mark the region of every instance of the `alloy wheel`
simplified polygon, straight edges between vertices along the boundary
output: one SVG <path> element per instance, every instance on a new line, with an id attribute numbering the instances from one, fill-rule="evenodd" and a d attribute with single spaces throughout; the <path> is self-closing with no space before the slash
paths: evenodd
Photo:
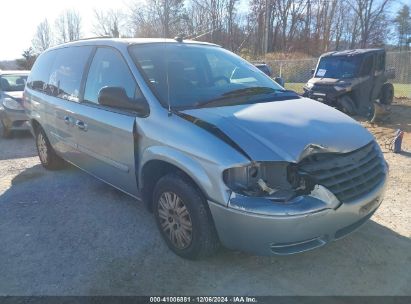
<path id="1" fill-rule="evenodd" d="M 179 249 L 184 249 L 191 245 L 192 239 L 192 222 L 188 210 L 183 201 L 176 193 L 170 192 L 163 192 L 159 199 L 158 206 L 158 213 L 161 227 L 164 233 L 175 247 Z"/>
<path id="2" fill-rule="evenodd" d="M 42 133 L 39 133 L 37 137 L 37 144 L 39 156 L 42 163 L 47 163 L 47 145 L 44 136 L 43 137 Z"/>

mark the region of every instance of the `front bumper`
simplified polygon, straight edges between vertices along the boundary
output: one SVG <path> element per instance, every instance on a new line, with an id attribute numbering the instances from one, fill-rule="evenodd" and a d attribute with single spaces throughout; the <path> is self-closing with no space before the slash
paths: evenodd
<path id="1" fill-rule="evenodd" d="M 30 130 L 30 126 L 28 122 L 28 117 L 25 112 L 24 110 L 12 110 L 5 108 L 3 108 L 0 112 L 0 118 L 3 123 L 8 129 L 13 130 Z"/>
<path id="2" fill-rule="evenodd" d="M 336 91 L 332 86 L 328 87 L 319 88 L 315 86 L 309 89 L 305 87 L 303 89 L 304 91 L 303 96 L 312 99 L 328 104 L 332 104 L 333 103 L 341 96 L 347 93 L 348 92 L 344 90 L 338 91 Z"/>
<path id="3" fill-rule="evenodd" d="M 359 199 L 347 203 L 343 203 L 334 209 L 322 201 L 310 196 L 301 196 L 290 203 L 284 204 L 275 203 L 263 198 L 242 197 L 237 195 L 230 200 L 228 207 L 209 202 L 210 208 L 220 240 L 228 248 L 243 251 L 259 255 L 285 255 L 302 252 L 322 246 L 332 241 L 343 237 L 362 225 L 366 220 L 370 218 L 380 205 L 383 198 L 387 176 L 381 183 L 370 192 Z"/>

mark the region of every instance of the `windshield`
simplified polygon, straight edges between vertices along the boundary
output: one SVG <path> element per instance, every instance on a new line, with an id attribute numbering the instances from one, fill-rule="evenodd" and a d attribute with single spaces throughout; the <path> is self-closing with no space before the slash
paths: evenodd
<path id="1" fill-rule="evenodd" d="M 0 78 L 0 86 L 1 90 L 7 92 L 24 91 L 25 84 L 28 76 L 26 75 L 16 75 L 10 74 L 8 75 L 1 75 Z"/>
<path id="2" fill-rule="evenodd" d="M 287 91 L 251 64 L 221 47 L 190 44 L 153 43 L 149 44 L 134 45 L 130 49 L 131 54 L 141 72 L 165 108 L 169 101 L 171 106 L 176 109 L 182 109 L 200 107 L 210 107 L 228 105 L 246 104 L 284 99 L 298 98 L 295 93 Z"/>
<path id="3" fill-rule="evenodd" d="M 343 78 L 351 78 L 355 77 L 359 66 L 359 57 L 334 56 L 327 57 L 321 58 L 316 72 L 315 77 L 340 79 Z"/>

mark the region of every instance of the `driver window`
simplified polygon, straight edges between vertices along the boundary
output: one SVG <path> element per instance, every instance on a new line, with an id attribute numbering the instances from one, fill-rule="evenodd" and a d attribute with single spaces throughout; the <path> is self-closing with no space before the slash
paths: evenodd
<path id="1" fill-rule="evenodd" d="M 106 86 L 113 87 L 123 87 L 130 99 L 134 99 L 137 97 L 142 97 L 140 92 L 137 89 L 136 83 L 126 63 L 121 56 L 118 51 L 111 48 L 98 48 L 91 64 L 85 88 L 84 100 L 87 101 L 98 104 L 98 96 L 100 89 Z M 135 96 L 136 90 L 141 96 Z"/>
<path id="2" fill-rule="evenodd" d="M 384 71 L 385 63 L 385 55 L 383 54 L 379 54 L 377 57 L 376 70 L 379 71 Z"/>
<path id="3" fill-rule="evenodd" d="M 361 74 L 360 76 L 367 76 L 371 74 L 371 72 L 373 64 L 373 57 L 371 56 L 367 56 L 364 60 L 362 65 Z"/>

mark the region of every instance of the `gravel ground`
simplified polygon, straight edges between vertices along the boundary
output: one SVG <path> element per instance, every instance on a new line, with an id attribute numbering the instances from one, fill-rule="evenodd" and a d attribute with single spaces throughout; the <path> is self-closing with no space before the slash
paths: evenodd
<path id="1" fill-rule="evenodd" d="M 226 250 L 211 258 L 195 262 L 183 260 L 170 252 L 161 239 L 152 217 L 140 203 L 77 169 L 71 167 L 61 171 L 53 172 L 44 170 L 39 163 L 32 138 L 28 135 L 20 135 L 12 140 L 0 140 L 0 295 L 190 295 L 194 294 L 211 295 L 411 295 L 411 211 L 409 199 L 411 192 L 411 153 L 395 154 L 386 152 L 385 156 L 390 165 L 391 176 L 385 200 L 373 218 L 358 231 L 341 240 L 314 251 L 286 257 L 258 257 Z M 404 148 L 411 152 L 411 107 L 407 103 L 395 105 L 391 120 L 383 126 L 367 125 L 382 143 L 399 127 L 405 129 Z"/>

